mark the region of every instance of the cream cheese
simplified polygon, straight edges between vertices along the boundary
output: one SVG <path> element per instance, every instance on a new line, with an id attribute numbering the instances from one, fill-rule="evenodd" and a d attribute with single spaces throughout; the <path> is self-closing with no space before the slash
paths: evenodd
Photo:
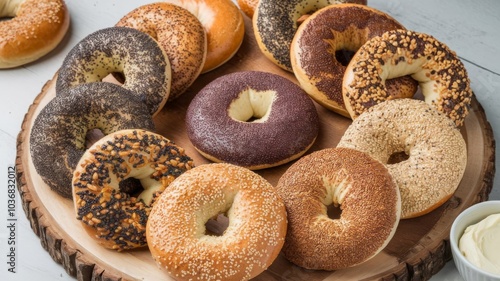
<path id="1" fill-rule="evenodd" d="M 500 213 L 498 214 L 494 214 L 487 217 L 478 223 L 467 227 L 459 242 L 459 248 L 461 252 L 465 257 L 468 260 L 473 264 L 482 269 L 491 273 L 500 275 Z"/>

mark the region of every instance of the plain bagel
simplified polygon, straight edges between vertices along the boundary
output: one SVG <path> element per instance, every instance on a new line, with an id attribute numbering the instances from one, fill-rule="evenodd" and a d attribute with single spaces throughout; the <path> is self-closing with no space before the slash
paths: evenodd
<path id="1" fill-rule="evenodd" d="M 249 17 L 251 19 L 252 19 L 257 5 L 258 4 L 258 0 L 237 0 L 238 5 L 243 13 Z"/>

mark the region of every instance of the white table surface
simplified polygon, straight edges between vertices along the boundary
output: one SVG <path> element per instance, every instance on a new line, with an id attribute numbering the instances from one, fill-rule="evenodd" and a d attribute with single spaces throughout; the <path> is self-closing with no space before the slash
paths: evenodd
<path id="1" fill-rule="evenodd" d="M 53 52 L 41 59 L 28 65 L 14 69 L 0 71 L 0 222 L 0 280 L 40 280 L 74 280 L 64 270 L 61 265 L 55 263 L 41 246 L 39 238 L 32 231 L 21 206 L 19 194 L 17 194 L 16 235 L 16 273 L 8 272 L 8 240 L 7 201 L 8 169 L 15 166 L 16 140 L 24 115 L 46 81 L 50 80 L 71 48 L 80 40 L 93 31 L 114 25 L 125 13 L 142 4 L 153 2 L 146 0 L 130 0 L 126 1 L 112 0 L 101 1 L 95 0 L 66 0 L 71 14 L 71 27 L 65 39 Z M 430 0 L 408 1 L 369 0 L 368 5 L 386 12 L 402 23 L 406 28 L 430 34 L 446 44 L 457 53 L 464 63 L 469 73 L 473 89 L 486 112 L 487 118 L 494 130 L 495 140 L 500 138 L 500 16 L 500 0 L 454 0 L 434 1 Z M 438 274 L 432 277 L 431 281 L 448 280 L 463 280 L 451 260 Z M 497 168 L 493 190 L 490 195 L 490 199 L 500 199 L 500 190 L 499 169 Z M 496 159 L 500 158 L 497 149 Z"/>

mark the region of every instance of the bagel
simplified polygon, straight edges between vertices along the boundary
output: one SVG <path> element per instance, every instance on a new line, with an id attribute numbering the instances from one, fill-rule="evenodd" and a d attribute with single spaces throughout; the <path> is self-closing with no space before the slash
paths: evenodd
<path id="1" fill-rule="evenodd" d="M 372 107 L 355 119 L 347 129 L 339 142 L 337 147 L 345 147 L 359 150 L 365 152 L 386 165 L 400 189 L 402 200 L 402 218 L 411 218 L 420 216 L 428 213 L 440 206 L 450 198 L 459 185 L 467 164 L 467 151 L 465 141 L 453 121 L 423 101 L 415 99 L 397 99 L 386 101 Z M 393 163 L 393 159 L 397 154 L 402 154 L 403 158 Z"/>
<path id="2" fill-rule="evenodd" d="M 119 20 L 116 26 L 122 26 L 131 27 L 148 34 L 156 40 L 166 54 L 170 62 L 172 78 L 169 100 L 173 99 L 184 93 L 189 86 L 196 80 L 201 72 L 205 62 L 207 51 L 207 42 L 205 30 L 198 19 L 191 13 L 185 9 L 176 5 L 160 2 L 141 6 L 133 10 Z"/>
<path id="3" fill-rule="evenodd" d="M 325 148 L 303 157 L 289 167 L 279 180 L 276 189 L 280 196 L 284 200 L 288 216 L 288 229 L 282 252 L 289 261 L 306 269 L 335 270 L 351 267 L 368 260 L 384 249 L 393 236 L 399 223 L 401 204 L 399 192 L 396 184 L 385 166 L 365 153 L 356 150 L 344 148 Z M 327 210 L 328 205 L 338 206 L 341 212 L 340 217 L 329 217 Z"/>
<path id="4" fill-rule="evenodd" d="M 271 0 L 260 0 L 257 5 L 252 21 L 255 38 L 262 53 L 272 62 L 281 68 L 293 73 L 290 57 L 290 45 L 299 25 L 298 22 L 303 16 L 311 14 L 320 9 L 329 5 L 344 3 L 351 3 L 366 4 L 366 0 L 320 0 L 316 1 L 300 0 L 279 1 Z"/>
<path id="5" fill-rule="evenodd" d="M 133 28 L 123 27 L 108 27 L 94 32 L 87 36 L 72 48 L 64 60 L 58 72 L 56 80 L 56 95 L 71 93 L 65 90 L 80 84 L 103 81 L 109 74 L 120 73 L 125 76 L 125 81 L 122 86 L 141 99 L 150 109 L 151 115 L 156 115 L 167 101 L 170 92 L 171 80 L 171 67 L 168 58 L 156 41 L 150 36 Z"/>
<path id="6" fill-rule="evenodd" d="M 252 170 L 262 169 L 277 166 L 296 159 L 305 153 L 313 144 L 319 131 L 319 118 L 313 102 L 301 88 L 286 78 L 271 73 L 255 71 L 244 71 L 224 75 L 214 80 L 204 87 L 193 99 L 189 105 L 186 114 L 186 128 L 187 134 L 193 145 L 205 158 L 215 162 L 226 162 L 242 166 Z"/>
<path id="7" fill-rule="evenodd" d="M 0 1 L 0 18 L 11 18 L 9 19 L 0 21 L 0 69 L 11 68 L 17 67 L 37 60 L 51 51 L 59 45 L 67 32 L 70 22 L 70 18 L 68 10 L 64 1 L 60 0 L 25 0 L 5 1 Z"/>
<path id="8" fill-rule="evenodd" d="M 350 118 L 349 113 L 346 109 L 342 93 L 342 83 L 346 67 L 349 61 L 349 56 L 345 57 L 341 54 L 354 53 L 368 40 L 389 30 L 401 29 L 405 28 L 392 17 L 378 10 L 363 5 L 353 4 L 339 4 L 325 7 L 315 12 L 300 25 L 291 43 L 291 62 L 293 71 L 302 88 L 317 102 L 328 109 Z M 413 97 L 418 87 L 418 82 L 408 76 L 387 80 L 388 94 L 393 98 L 400 98 Z"/>
<path id="9" fill-rule="evenodd" d="M 284 242 L 287 224 L 285 206 L 271 184 L 263 178 L 250 170 L 230 164 L 222 163 L 214 163 L 197 166 L 181 175 L 162 193 L 152 209 L 146 228 L 147 242 L 152 255 L 157 264 L 176 280 L 249 280 L 264 271 L 277 257 Z M 212 235 L 206 232 L 206 224 L 212 217 L 227 213 L 228 224 L 221 235 Z"/>
<path id="10" fill-rule="evenodd" d="M 430 35 L 408 30 L 393 30 L 373 38 L 363 45 L 353 57 L 347 67 L 343 81 L 343 95 L 346 108 L 353 120 L 368 108 L 383 101 L 391 98 L 386 90 L 385 81 L 392 78 L 408 75 L 418 81 L 426 102 L 445 114 L 459 126 L 463 125 L 465 118 L 468 114 L 472 96 L 468 74 L 463 64 L 453 51 L 447 46 Z"/>
<path id="11" fill-rule="evenodd" d="M 225 63 L 234 56 L 239 49 L 243 41 L 245 31 L 243 17 L 239 9 L 233 1 L 229 0 L 166 0 L 166 1 L 183 7 L 195 15 L 200 21 L 204 27 L 207 34 L 207 41 L 208 47 L 206 60 L 201 73 L 206 73 L 219 67 Z"/>
<path id="12" fill-rule="evenodd" d="M 162 136 L 145 130 L 130 129 L 117 131 L 104 137 L 96 142 L 84 153 L 75 169 L 72 180 L 73 201 L 77 219 L 80 220 L 87 233 L 101 245 L 107 248 L 119 251 L 143 247 L 147 245 L 146 234 L 146 225 L 153 203 L 171 182 L 194 165 L 192 159 L 186 155 L 184 149 Z M 138 196 L 120 191 L 120 182 L 129 178 L 138 179 L 144 189 Z"/>
<path id="13" fill-rule="evenodd" d="M 252 20 L 253 16 L 254 13 L 259 0 L 237 0 L 237 3 L 241 11 Z"/>
<path id="14" fill-rule="evenodd" d="M 69 89 L 70 93 L 57 96 L 41 109 L 33 124 L 30 136 L 30 149 L 33 164 L 37 172 L 45 183 L 58 194 L 66 198 L 72 198 L 71 183 L 74 169 L 86 149 L 85 140 L 88 132 L 94 129 L 100 129 L 104 135 L 116 131 L 129 128 L 140 128 L 154 131 L 154 124 L 148 108 L 139 98 L 120 86 L 103 82 L 97 82 L 80 85 Z"/>

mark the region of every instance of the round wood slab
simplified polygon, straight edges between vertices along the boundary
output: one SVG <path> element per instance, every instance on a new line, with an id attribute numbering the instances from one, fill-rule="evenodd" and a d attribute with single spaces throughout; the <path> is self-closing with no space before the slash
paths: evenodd
<path id="1" fill-rule="evenodd" d="M 468 163 L 463 179 L 454 196 L 438 209 L 424 216 L 401 221 L 394 237 L 384 251 L 364 264 L 351 268 L 334 272 L 306 270 L 292 264 L 280 255 L 267 270 L 254 280 L 332 280 L 336 279 L 349 280 L 377 279 L 386 280 L 426 280 L 441 269 L 446 262 L 451 259 L 449 243 L 449 231 L 454 218 L 463 210 L 473 204 L 487 199 L 492 187 L 495 168 L 494 158 L 495 144 L 492 129 L 486 118 L 484 110 L 474 97 L 470 115 L 466 118 L 465 126 L 460 130 L 468 145 Z M 42 245 L 56 262 L 61 264 L 69 274 L 80 280 L 162 280 L 169 279 L 165 273 L 159 270 L 147 249 L 137 250 L 120 253 L 102 248 L 85 233 L 80 223 L 75 217 L 72 202 L 59 196 L 47 187 L 36 172 L 29 151 L 29 136 L 33 122 L 41 108 L 55 96 L 55 79 L 48 81 L 27 112 L 18 136 L 16 164 L 18 176 L 18 188 L 21 195 L 24 210 L 31 224 L 32 229 L 40 238 Z M 192 87 L 178 99 L 168 104 L 155 118 L 157 131 L 186 149 L 197 165 L 208 163 L 192 146 L 185 132 L 185 111 L 190 101 L 200 89 L 215 78 L 228 73 L 246 70 L 257 70 L 277 73 L 297 83 L 292 73 L 285 72 L 268 61 L 260 52 L 254 38 L 250 20 L 245 17 L 246 33 L 243 44 L 237 54 L 223 66 L 211 72 L 201 75 Z M 307 153 L 324 148 L 336 146 L 345 129 L 350 125 L 350 120 L 316 105 L 321 119 L 321 131 L 313 147 Z M 257 172 L 275 185 L 281 175 L 291 164 Z"/>

